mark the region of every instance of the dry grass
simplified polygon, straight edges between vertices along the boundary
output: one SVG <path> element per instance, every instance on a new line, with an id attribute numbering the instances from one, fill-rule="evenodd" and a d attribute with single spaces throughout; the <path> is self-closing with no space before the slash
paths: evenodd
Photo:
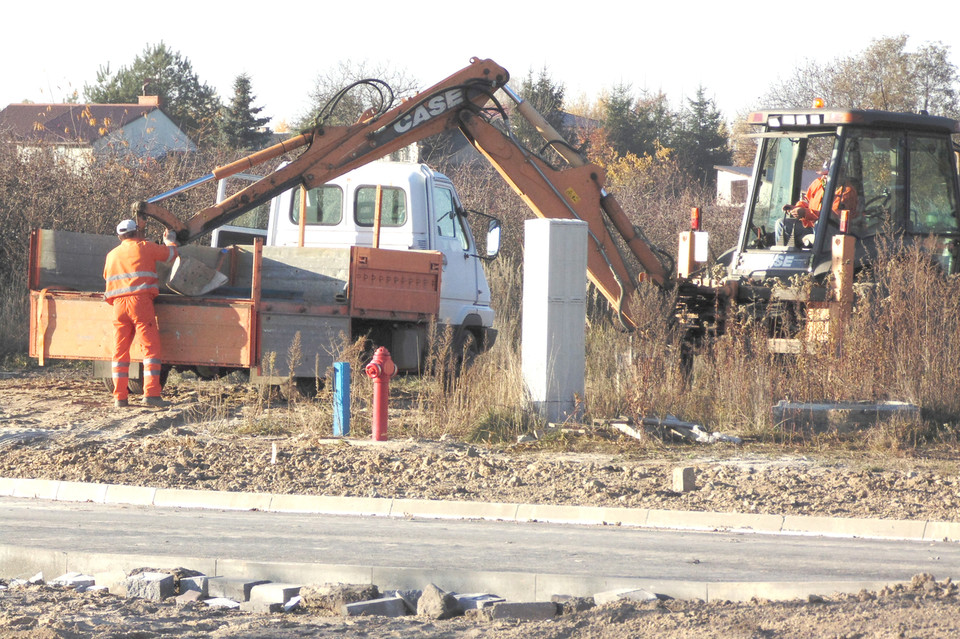
<path id="1" fill-rule="evenodd" d="M 960 411 L 960 277 L 943 277 L 921 249 L 890 246 L 859 289 L 860 293 L 840 351 L 824 347 L 790 359 L 768 353 L 761 324 L 742 323 L 699 351 L 689 371 L 678 354 L 678 336 L 669 329 L 673 302 L 650 288 L 640 292 L 636 305 L 641 330 L 630 335 L 619 332 L 604 313 L 591 311 L 587 335 L 586 392 L 581 399 L 585 421 L 621 416 L 673 416 L 774 445 L 822 448 L 849 446 L 898 453 L 926 445 L 955 446 Z M 520 361 L 522 222 L 530 213 L 487 169 L 454 176 L 465 202 L 504 218 L 506 246 L 500 259 L 486 266 L 498 315 L 497 345 L 462 376 L 453 376 L 444 364 L 451 356 L 449 335 L 437 335 L 437 360 L 426 375 L 392 380 L 391 437 L 452 437 L 479 442 L 513 441 L 517 435 L 543 426 L 527 407 Z M 112 161 L 80 174 L 69 173 L 53 156 L 19 157 L 0 145 L 0 290 L 0 354 L 9 366 L 16 366 L 26 348 L 27 313 L 25 265 L 29 232 L 36 227 L 111 233 L 116 220 L 126 216 L 131 202 L 195 178 L 220 161 L 206 157 L 172 158 L 162 163 L 132 166 Z M 221 387 L 196 384 L 199 401 L 197 419 L 254 434 L 294 433 L 323 437 L 331 433 L 330 387 L 325 385 L 312 397 L 288 401 L 270 390 L 238 391 L 235 381 L 224 380 Z M 770 407 L 781 399 L 804 401 L 833 400 L 904 400 L 920 405 L 924 417 L 918 422 L 886 424 L 853 441 L 835 436 L 806 437 L 779 433 L 772 422 Z M 682 180 L 665 180 L 665 191 L 656 191 L 657 181 L 624 178 L 616 195 L 639 227 L 668 252 L 674 253 L 676 232 L 686 226 L 690 207 L 708 196 L 700 190 L 681 188 Z M 362 372 L 367 359 L 363 343 L 344 339 L 332 346 L 335 359 L 352 363 L 352 431 L 357 437 L 368 434 L 372 384 Z M 706 217 L 715 249 L 729 244 L 739 214 L 718 208 Z M 192 211 L 213 200 L 212 192 L 201 189 L 175 202 L 175 208 Z M 297 349 L 274 357 L 274 370 L 288 369 Z M 181 386 L 197 383 L 185 376 L 172 382 Z M 317 370 L 318 387 L 329 372 Z M 551 443 L 561 448 L 571 444 L 561 438 Z"/>

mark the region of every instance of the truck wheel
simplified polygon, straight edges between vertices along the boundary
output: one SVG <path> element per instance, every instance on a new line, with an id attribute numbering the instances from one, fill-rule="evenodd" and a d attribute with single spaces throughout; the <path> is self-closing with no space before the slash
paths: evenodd
<path id="1" fill-rule="evenodd" d="M 453 342 L 454 372 L 457 376 L 461 374 L 471 366 L 480 352 L 479 343 L 474 332 L 468 329 L 461 329 Z"/>
<path id="2" fill-rule="evenodd" d="M 279 384 L 277 387 L 282 397 L 288 401 L 308 400 L 316 397 L 318 391 L 324 387 L 325 380 L 322 379 L 318 380 L 314 377 L 297 377 Z"/>
<path id="3" fill-rule="evenodd" d="M 128 378 L 127 386 L 129 394 L 136 395 L 141 395 L 143 392 L 143 383 L 142 379 Z M 160 381 L 161 389 L 165 386 L 171 367 L 169 366 L 162 366 L 160 376 Z M 112 394 L 114 390 L 112 378 L 101 378 L 107 391 Z"/>

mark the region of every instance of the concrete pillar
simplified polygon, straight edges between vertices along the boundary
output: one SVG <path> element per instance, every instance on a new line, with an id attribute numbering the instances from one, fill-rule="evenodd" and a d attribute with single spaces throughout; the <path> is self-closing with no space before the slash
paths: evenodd
<path id="1" fill-rule="evenodd" d="M 576 400 L 584 395 L 586 299 L 587 224 L 582 221 L 536 219 L 525 222 L 522 354 L 523 375 L 534 407 L 548 423 L 578 418 Z"/>

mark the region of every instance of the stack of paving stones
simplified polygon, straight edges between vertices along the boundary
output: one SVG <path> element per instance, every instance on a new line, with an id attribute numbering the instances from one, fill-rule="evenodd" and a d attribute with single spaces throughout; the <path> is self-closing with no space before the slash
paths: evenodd
<path id="1" fill-rule="evenodd" d="M 511 602 L 492 594 L 447 592 L 431 583 L 422 590 L 395 590 L 381 593 L 375 585 L 336 585 L 303 588 L 311 605 L 336 611 L 345 616 L 374 615 L 392 617 L 411 615 L 440 620 L 467 614 L 481 620 L 546 620 L 561 615 L 577 613 L 599 605 L 620 601 L 655 604 L 660 601 L 658 595 L 639 589 L 622 589 L 598 593 L 591 597 L 552 596 L 551 601 Z M 224 607 L 252 613 L 276 613 L 289 612 L 305 604 L 300 585 L 219 576 L 210 577 L 181 569 L 172 572 L 144 569 L 128 574 L 110 590 L 123 591 L 126 596 L 159 601 L 173 598 L 179 604 L 201 602 L 212 607 Z M 68 572 L 49 583 L 79 590 L 107 589 L 106 585 L 97 586 L 94 576 Z M 41 583 L 43 576 L 39 575 L 25 583 Z"/>

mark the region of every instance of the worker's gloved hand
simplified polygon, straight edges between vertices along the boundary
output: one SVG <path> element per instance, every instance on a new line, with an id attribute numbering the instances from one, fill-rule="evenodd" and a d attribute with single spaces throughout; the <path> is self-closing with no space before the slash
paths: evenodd
<path id="1" fill-rule="evenodd" d="M 176 234 L 172 229 L 165 229 L 163 236 L 163 240 L 165 244 L 172 245 L 177 245 L 177 241 Z"/>

